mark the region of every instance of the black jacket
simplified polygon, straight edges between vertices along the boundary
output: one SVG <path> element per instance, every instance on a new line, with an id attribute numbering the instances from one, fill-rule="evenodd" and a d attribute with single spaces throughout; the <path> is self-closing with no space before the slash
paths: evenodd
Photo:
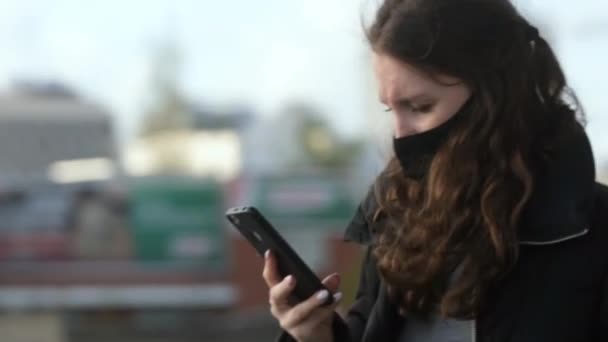
<path id="1" fill-rule="evenodd" d="M 476 320 L 476 342 L 573 342 L 608 341 L 608 187 L 595 183 L 593 159 L 587 138 L 583 138 L 564 148 L 548 170 L 537 177 L 537 185 L 524 216 L 525 225 L 520 232 L 520 256 L 514 269 L 498 288 L 492 290 L 487 308 Z M 369 194 L 345 232 L 346 239 L 366 246 L 367 253 L 363 263 L 359 287 L 355 301 L 344 319 L 335 314 L 333 325 L 334 342 L 393 342 L 407 325 L 407 319 L 399 315 L 397 306 L 388 296 L 385 286 L 376 269 L 376 262 L 370 252 L 374 242 L 375 224 L 370 218 L 376 204 Z M 280 342 L 294 341 L 288 334 L 283 333 L 279 338 Z"/>

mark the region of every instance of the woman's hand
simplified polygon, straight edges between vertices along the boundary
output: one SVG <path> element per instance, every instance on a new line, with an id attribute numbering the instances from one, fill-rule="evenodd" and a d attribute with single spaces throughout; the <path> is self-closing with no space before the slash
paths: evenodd
<path id="1" fill-rule="evenodd" d="M 334 311 L 342 296 L 341 292 L 336 292 L 340 284 L 340 276 L 336 273 L 324 278 L 323 283 L 330 291 L 323 290 L 304 301 L 292 307 L 288 302 L 289 296 L 295 287 L 296 279 L 292 276 L 288 276 L 283 279 L 279 276 L 276 259 L 269 250 L 265 255 L 265 263 L 263 276 L 269 288 L 269 299 L 272 315 L 276 318 L 283 329 L 299 342 L 332 342 L 332 324 Z M 334 303 L 327 306 L 321 306 L 332 292 L 334 297 Z"/>

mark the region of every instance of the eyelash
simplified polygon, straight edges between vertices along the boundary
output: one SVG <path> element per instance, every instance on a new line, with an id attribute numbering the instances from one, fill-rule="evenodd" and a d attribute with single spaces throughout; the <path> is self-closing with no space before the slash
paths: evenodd
<path id="1" fill-rule="evenodd" d="M 417 113 L 427 113 L 431 111 L 432 110 L 434 105 L 430 104 L 428 105 L 424 105 L 420 107 L 416 108 L 410 107 L 411 111 Z M 388 112 L 392 112 L 393 109 L 388 107 L 383 111 Z"/>

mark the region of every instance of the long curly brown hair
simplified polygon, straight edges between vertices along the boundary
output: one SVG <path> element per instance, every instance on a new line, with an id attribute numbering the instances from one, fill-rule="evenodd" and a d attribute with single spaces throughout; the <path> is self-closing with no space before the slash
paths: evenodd
<path id="1" fill-rule="evenodd" d="M 536 165 L 547 159 L 560 141 L 575 131 L 583 115 L 573 92 L 567 86 L 564 74 L 550 46 L 507 0 L 386 0 L 379 9 L 374 22 L 366 32 L 373 52 L 389 55 L 433 75 L 442 74 L 456 77 L 469 86 L 473 94 L 471 110 L 462 118 L 433 160 L 428 174 L 421 180 L 407 178 L 396 159 L 392 158 L 374 185 L 379 214 L 383 216 L 379 237 L 374 249 L 380 274 L 389 286 L 390 293 L 397 297 L 404 312 L 426 315 L 437 311 L 445 317 L 474 318 L 483 308 L 485 294 L 512 269 L 518 258 L 518 231 L 523 211 L 534 187 Z"/>

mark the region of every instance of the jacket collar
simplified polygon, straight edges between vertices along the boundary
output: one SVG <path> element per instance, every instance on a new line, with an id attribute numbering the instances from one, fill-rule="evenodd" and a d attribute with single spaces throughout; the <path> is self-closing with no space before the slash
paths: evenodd
<path id="1" fill-rule="evenodd" d="M 536 246 L 556 244 L 586 235 L 589 231 L 595 193 L 595 168 L 593 155 L 589 140 L 581 126 L 577 133 L 558 148 L 546 164 L 536 167 L 534 172 L 535 184 L 533 192 L 522 216 L 522 225 L 519 234 L 520 244 Z M 373 191 L 370 191 L 361 205 L 351 224 L 347 227 L 344 240 L 367 244 L 373 243 L 377 226 L 372 218 L 377 208 L 374 198 Z"/>
<path id="2" fill-rule="evenodd" d="M 523 214 L 520 235 L 520 243 L 527 245 L 545 245 L 558 243 L 585 235 L 589 231 L 591 220 L 591 214 L 595 197 L 595 169 L 593 153 L 587 136 L 582 128 L 563 143 L 545 165 L 539 165 L 534 173 L 535 183 L 535 188 Z"/>

